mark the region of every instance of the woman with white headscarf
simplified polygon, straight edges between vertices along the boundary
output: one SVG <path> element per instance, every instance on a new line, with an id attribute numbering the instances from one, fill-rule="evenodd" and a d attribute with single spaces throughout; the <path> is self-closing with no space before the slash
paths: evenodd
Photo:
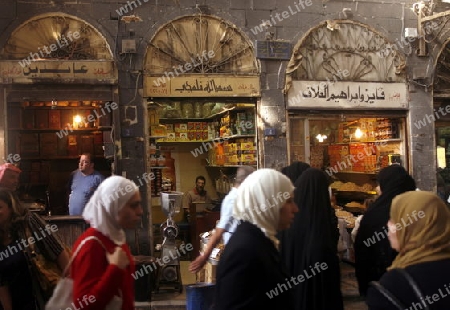
<path id="1" fill-rule="evenodd" d="M 273 169 L 260 169 L 248 176 L 238 189 L 236 201 L 233 211 L 233 217 L 241 222 L 226 246 L 218 267 L 217 274 L 215 309 L 221 310 L 240 309 L 293 309 L 290 287 L 295 284 L 288 282 L 288 276 L 282 265 L 278 249 L 277 230 L 282 230 L 289 227 L 298 209 L 293 200 L 294 187 L 288 177 Z"/>
<path id="2" fill-rule="evenodd" d="M 97 240 L 89 240 L 82 245 L 71 266 L 71 276 L 74 282 L 73 293 L 74 304 L 84 310 L 93 309 L 97 310 L 105 308 L 115 296 L 122 298 L 122 310 L 134 310 L 134 281 L 132 275 L 135 270 L 133 259 L 127 244 L 124 229 L 133 228 L 140 221 L 143 212 L 140 194 L 137 186 L 131 181 L 119 176 L 111 176 L 101 183 L 84 209 L 83 217 L 90 224 L 90 228 L 84 232 L 74 244 L 74 251 L 86 238 L 94 236 Z"/>

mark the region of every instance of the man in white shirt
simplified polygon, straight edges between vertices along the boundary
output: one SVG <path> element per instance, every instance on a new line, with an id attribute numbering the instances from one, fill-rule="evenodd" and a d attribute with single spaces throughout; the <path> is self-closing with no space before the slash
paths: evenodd
<path id="1" fill-rule="evenodd" d="M 235 181 L 233 187 L 223 201 L 221 207 L 220 221 L 216 226 L 214 234 L 210 237 L 209 241 L 204 250 L 189 266 L 189 270 L 194 273 L 200 270 L 206 263 L 213 250 L 223 236 L 224 245 L 226 244 L 239 223 L 232 217 L 233 208 L 237 195 L 237 189 L 240 185 L 251 173 L 255 171 L 255 168 L 248 166 L 243 166 L 238 168 Z"/>

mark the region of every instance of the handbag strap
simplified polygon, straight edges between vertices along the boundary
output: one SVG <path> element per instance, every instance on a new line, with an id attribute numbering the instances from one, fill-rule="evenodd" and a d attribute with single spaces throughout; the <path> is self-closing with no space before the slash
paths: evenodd
<path id="1" fill-rule="evenodd" d="M 405 277 L 412 288 L 419 301 L 423 301 L 424 299 L 424 297 L 422 293 L 417 284 L 409 273 L 404 269 L 398 269 L 398 273 L 399 272 Z M 430 310 L 430 309 L 426 303 L 422 303 L 424 304 L 424 310 Z"/>
<path id="2" fill-rule="evenodd" d="M 105 252 L 109 253 L 108 252 L 105 246 L 101 241 L 100 239 L 95 236 L 89 236 L 81 241 L 81 242 L 76 249 L 72 255 L 72 256 L 69 261 L 69 262 L 63 272 L 62 277 L 66 277 L 65 276 L 67 272 L 74 260 L 77 255 L 80 251 L 83 245 L 90 240 L 95 240 L 104 248 Z"/>
<path id="3" fill-rule="evenodd" d="M 388 300 L 398 309 L 401 310 L 407 309 L 406 308 L 394 295 L 377 281 L 373 281 L 369 283 L 376 289 Z"/>

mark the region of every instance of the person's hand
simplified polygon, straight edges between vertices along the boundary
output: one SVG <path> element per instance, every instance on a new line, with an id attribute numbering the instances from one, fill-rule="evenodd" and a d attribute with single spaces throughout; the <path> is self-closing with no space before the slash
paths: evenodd
<path id="1" fill-rule="evenodd" d="M 205 264 L 206 264 L 208 257 L 204 255 L 199 255 L 189 266 L 189 271 L 193 273 L 195 273 L 202 269 Z"/>
<path id="2" fill-rule="evenodd" d="M 122 248 L 118 247 L 116 247 L 114 252 L 112 254 L 108 253 L 107 254 L 107 258 L 109 263 L 115 265 L 116 265 L 121 269 L 125 269 L 129 264 L 130 263 L 128 258 L 125 252 Z"/>

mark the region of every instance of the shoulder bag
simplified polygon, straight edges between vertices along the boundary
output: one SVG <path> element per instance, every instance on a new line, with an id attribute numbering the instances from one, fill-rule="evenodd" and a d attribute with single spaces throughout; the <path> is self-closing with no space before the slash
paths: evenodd
<path id="1" fill-rule="evenodd" d="M 95 240 L 100 243 L 106 252 L 107 252 L 106 248 L 102 242 L 98 238 L 94 236 L 89 236 L 83 240 L 74 252 L 66 268 L 63 273 L 63 277 L 59 280 L 57 284 L 53 294 L 45 306 L 45 310 L 77 309 L 78 305 L 74 305 L 73 300 L 73 279 L 68 277 L 64 277 L 67 273 L 76 256 L 79 252 L 85 243 L 90 240 Z M 122 297 L 114 296 L 110 303 L 105 307 L 105 310 L 120 310 L 122 307 Z"/>
<path id="2" fill-rule="evenodd" d="M 400 310 L 409 309 L 409 308 L 405 306 L 388 290 L 377 281 L 373 281 L 369 284 L 376 289 L 398 309 Z M 413 290 L 416 296 L 419 300 L 419 302 L 423 301 L 424 297 L 417 284 L 411 276 L 406 270 L 402 269 L 396 269 L 400 274 L 404 276 Z M 430 310 L 429 306 L 425 303 L 420 304 L 424 307 L 420 309 Z"/>

